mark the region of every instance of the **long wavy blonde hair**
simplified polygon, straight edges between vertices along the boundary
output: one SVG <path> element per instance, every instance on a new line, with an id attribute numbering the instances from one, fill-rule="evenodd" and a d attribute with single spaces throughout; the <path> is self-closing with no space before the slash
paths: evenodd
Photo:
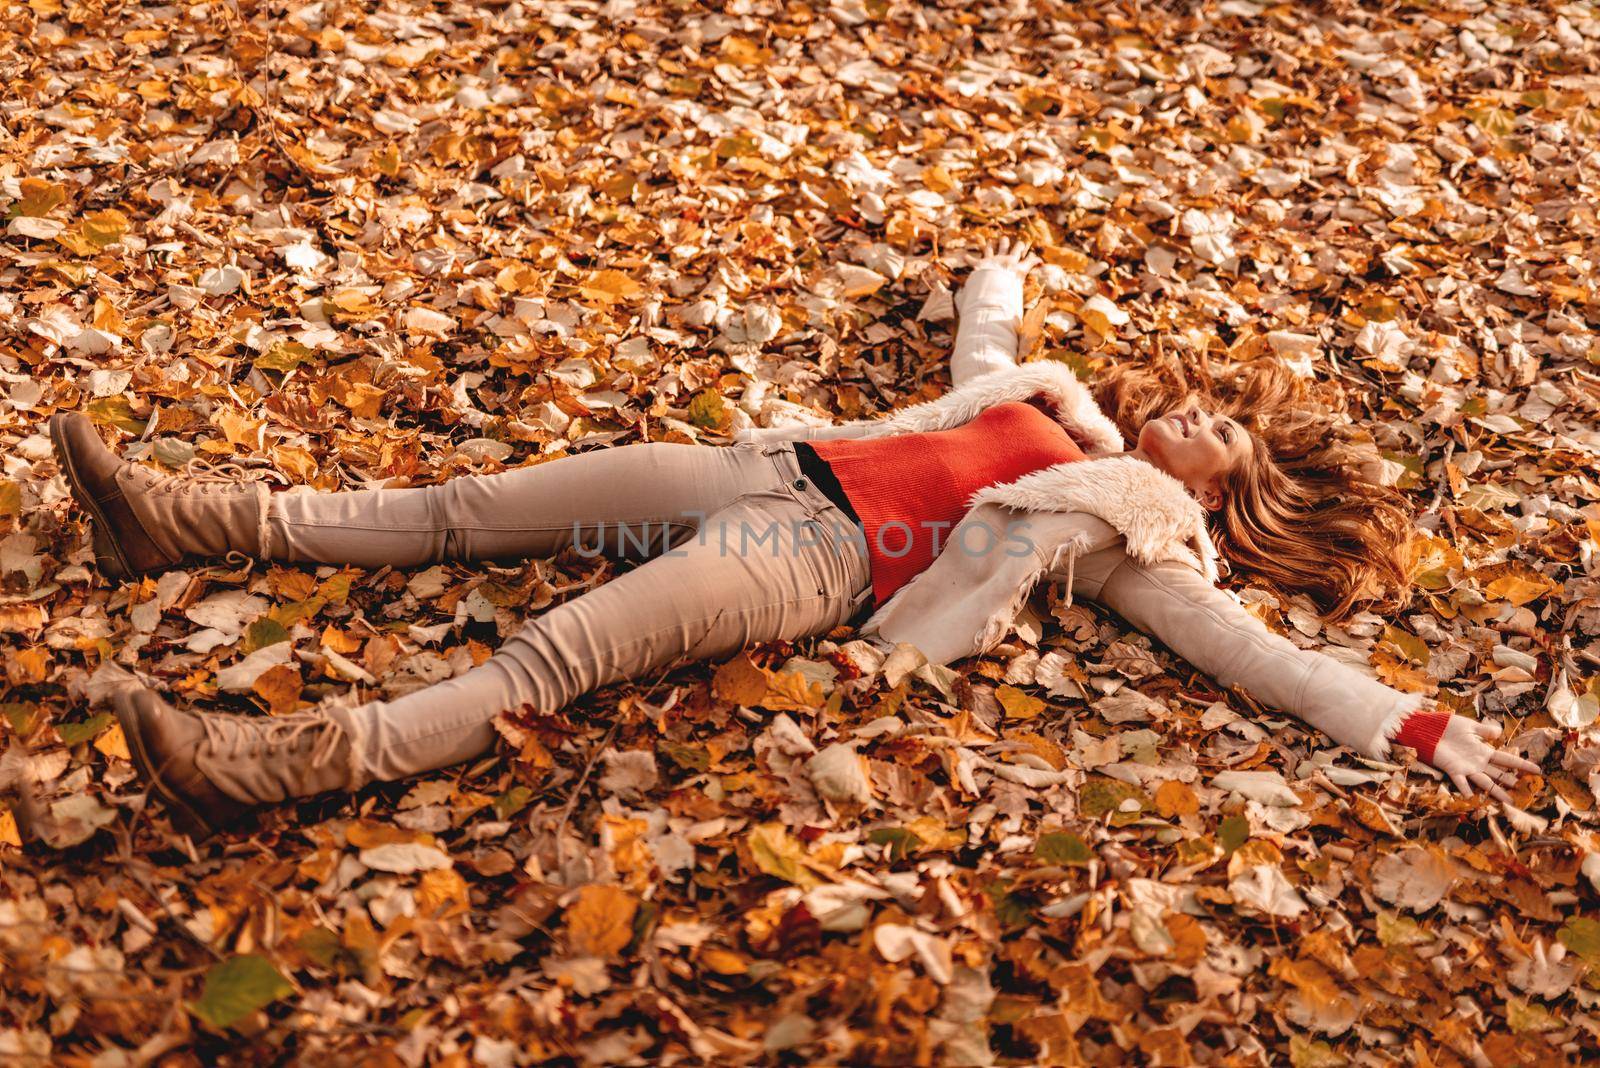
<path id="1" fill-rule="evenodd" d="M 1226 414 L 1245 427 L 1254 440 L 1250 458 L 1222 478 L 1223 504 L 1209 522 L 1219 552 L 1233 571 L 1287 595 L 1304 592 L 1332 620 L 1344 619 L 1361 601 L 1380 609 L 1397 610 L 1411 600 L 1406 551 L 1413 525 L 1400 492 L 1363 478 L 1360 468 L 1376 459 L 1375 450 L 1356 441 L 1357 428 L 1333 417 L 1330 396 L 1319 396 L 1276 359 L 1264 359 L 1214 369 L 1205 362 L 1188 366 L 1168 357 L 1152 365 L 1120 365 L 1099 374 L 1091 385 L 1097 401 L 1130 443 L 1137 441 L 1143 423 L 1193 401 L 1212 412 Z"/>

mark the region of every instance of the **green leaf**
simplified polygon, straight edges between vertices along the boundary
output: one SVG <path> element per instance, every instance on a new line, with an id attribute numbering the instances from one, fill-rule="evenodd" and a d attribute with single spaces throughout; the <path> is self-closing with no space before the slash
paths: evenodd
<path id="1" fill-rule="evenodd" d="M 694 425 L 706 430 L 716 430 L 724 424 L 728 416 L 725 402 L 721 394 L 713 390 L 704 390 L 694 397 L 687 409 L 689 421 Z"/>
<path id="2" fill-rule="evenodd" d="M 641 901 L 634 913 L 632 925 L 632 938 L 622 951 L 625 955 L 635 952 L 650 934 L 656 925 L 660 910 L 658 905 L 651 901 Z"/>
<path id="3" fill-rule="evenodd" d="M 1051 832 L 1039 836 L 1034 851 L 1036 857 L 1047 864 L 1068 865 L 1084 865 L 1094 858 L 1094 853 L 1081 837 L 1069 832 Z"/>
<path id="4" fill-rule="evenodd" d="M 1432 941 L 1433 936 L 1412 919 L 1387 910 L 1378 912 L 1376 928 L 1379 941 L 1385 947 L 1417 945 Z"/>
<path id="5" fill-rule="evenodd" d="M 1600 920 L 1575 916 L 1570 918 L 1558 933 L 1558 939 L 1570 951 L 1592 965 L 1600 965 Z"/>
<path id="6" fill-rule="evenodd" d="M 285 629 L 285 640 L 287 637 L 287 629 L 304 620 L 314 617 L 326 604 L 326 599 L 321 596 L 314 596 L 302 601 L 286 602 L 274 607 L 265 618 Z"/>
<path id="7" fill-rule="evenodd" d="M 886 856 L 891 862 L 905 859 L 923 844 L 922 839 L 913 831 L 906 827 L 893 826 L 873 828 L 868 834 L 869 843 L 887 846 Z"/>
<path id="8" fill-rule="evenodd" d="M 1221 822 L 1218 829 L 1218 840 L 1225 854 L 1229 855 L 1245 843 L 1250 837 L 1249 821 L 1243 816 L 1236 815 L 1228 817 Z"/>
<path id="9" fill-rule="evenodd" d="M 289 640 L 290 634 L 283 624 L 267 615 L 252 622 L 245 630 L 242 644 L 244 653 L 248 654 L 275 644 Z"/>
<path id="10" fill-rule="evenodd" d="M 1111 824 L 1119 826 L 1136 821 L 1150 808 L 1148 800 L 1140 787 L 1118 780 L 1102 777 L 1088 780 L 1080 790 L 1079 805 L 1080 812 L 1087 817 L 1097 819 L 1109 816 Z M 1124 809 L 1125 803 L 1130 801 L 1135 804 Z"/>
<path id="11" fill-rule="evenodd" d="M 285 373 L 294 370 L 301 364 L 313 358 L 314 350 L 298 342 L 283 342 L 272 346 L 254 361 L 254 366 L 259 369 Z"/>
<path id="12" fill-rule="evenodd" d="M 16 735 L 25 739 L 31 734 L 37 725 L 38 719 L 38 710 L 35 704 L 23 702 L 2 702 L 0 706 L 0 715 L 4 715 Z"/>
<path id="13" fill-rule="evenodd" d="M 147 424 L 147 420 L 134 415 L 131 401 L 124 395 L 118 394 L 93 400 L 85 406 L 86 413 L 96 422 L 117 427 L 133 434 L 142 434 Z"/>
<path id="14" fill-rule="evenodd" d="M 686 771 L 703 772 L 707 770 L 711 762 L 710 754 L 704 747 L 668 742 L 658 744 L 658 751 L 678 766 Z"/>
<path id="15" fill-rule="evenodd" d="M 811 889 L 823 881 L 803 864 L 807 853 L 804 845 L 790 834 L 782 824 L 767 823 L 756 826 L 748 835 L 747 842 L 752 858 L 759 869 L 766 874 L 779 878 L 805 889 Z"/>
<path id="16" fill-rule="evenodd" d="M 1426 644 L 1422 639 L 1399 627 L 1391 625 L 1385 628 L 1382 637 L 1383 641 L 1394 646 L 1409 662 L 1416 664 L 1427 664 L 1431 654 Z"/>
<path id="17" fill-rule="evenodd" d="M 1405 470 L 1395 483 L 1398 489 L 1412 489 L 1421 484 L 1425 473 L 1423 457 L 1419 455 L 1413 455 L 1385 450 L 1381 453 L 1385 459 L 1402 466 Z"/>
<path id="18" fill-rule="evenodd" d="M 1347 1057 L 1322 1040 L 1311 1040 L 1299 1035 L 1295 1035 L 1290 1037 L 1290 1064 L 1295 1068 L 1342 1068 L 1350 1063 Z"/>
<path id="19" fill-rule="evenodd" d="M 318 596 L 336 604 L 342 604 L 348 599 L 354 574 L 346 569 L 330 577 L 318 585 Z"/>
<path id="20" fill-rule="evenodd" d="M 1029 908 L 1026 902 L 1010 892 L 1010 882 L 1002 880 L 997 880 L 982 886 L 983 893 L 990 898 L 995 910 L 996 918 L 1004 928 L 1009 929 L 1028 923 L 1030 916 Z"/>
<path id="21" fill-rule="evenodd" d="M 114 718 L 111 713 L 103 713 L 85 720 L 56 725 L 56 730 L 63 743 L 70 747 L 93 739 L 110 726 Z"/>
<path id="22" fill-rule="evenodd" d="M 1541 1005 L 1529 1002 L 1514 997 L 1507 1000 L 1505 1016 L 1508 1026 L 1513 1033 L 1520 1034 L 1545 1032 L 1555 1030 L 1563 1026 L 1563 1022 Z"/>
<path id="23" fill-rule="evenodd" d="M 219 1029 L 230 1027 L 276 1000 L 292 992 L 293 987 L 266 958 L 256 955 L 245 955 L 231 958 L 216 965 L 207 973 L 200 999 L 191 1006 L 192 1011 L 209 1025 Z"/>
<path id="24" fill-rule="evenodd" d="M 523 809 L 531 802 L 533 795 L 532 790 L 525 786 L 517 785 L 508 790 L 493 801 L 493 807 L 499 818 L 503 820 L 508 819 Z"/>
<path id="25" fill-rule="evenodd" d="M 324 926 L 316 926 L 305 931 L 296 941 L 297 948 L 311 961 L 324 968 L 331 968 L 341 953 L 342 944 L 337 933 Z"/>

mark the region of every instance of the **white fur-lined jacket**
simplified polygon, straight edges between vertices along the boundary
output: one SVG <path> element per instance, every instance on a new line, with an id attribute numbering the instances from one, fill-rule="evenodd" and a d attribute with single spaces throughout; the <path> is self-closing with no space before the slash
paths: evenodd
<path id="1" fill-rule="evenodd" d="M 1330 737 L 1369 757 L 1383 758 L 1405 718 L 1423 703 L 1422 695 L 1401 693 L 1379 682 L 1363 668 L 1297 646 L 1266 628 L 1232 596 L 1216 587 L 1216 555 L 1201 506 L 1180 482 L 1144 461 L 1125 455 L 1120 434 L 1068 367 L 1048 362 L 1016 364 L 1017 324 L 1022 312 L 1022 280 L 1007 270 L 977 269 L 967 283 L 952 365 L 953 390 L 937 400 L 909 406 L 882 418 L 820 427 L 798 424 L 742 431 L 738 439 L 762 442 L 868 437 L 958 427 L 991 405 L 1043 395 L 1054 404 L 1057 419 L 1088 456 L 979 491 L 931 566 L 902 588 L 867 621 L 861 632 L 883 642 L 914 644 L 934 665 L 986 651 L 1005 638 L 1022 603 L 1040 580 L 1065 580 L 1069 595 L 1098 600 L 1223 684 L 1244 689 L 1269 706 L 1298 716 Z M 1032 553 L 959 551 L 958 546 L 997 545 L 1016 532 L 1027 536 Z"/>

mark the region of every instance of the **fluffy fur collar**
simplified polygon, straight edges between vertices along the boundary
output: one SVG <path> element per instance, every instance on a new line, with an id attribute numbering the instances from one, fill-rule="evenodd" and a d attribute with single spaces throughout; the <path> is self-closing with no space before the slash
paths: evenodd
<path id="1" fill-rule="evenodd" d="M 1069 368 L 1057 362 L 1039 361 L 982 375 L 935 400 L 909 406 L 871 424 L 881 433 L 921 432 L 946 429 L 966 423 L 986 409 L 1001 403 L 1043 396 L 1054 405 L 1057 421 L 1090 457 L 1123 452 L 1123 439 L 1113 422 L 1101 412 L 1090 393 Z"/>
<path id="2" fill-rule="evenodd" d="M 1173 558 L 1195 565 L 1211 582 L 1218 579 L 1216 550 L 1206 529 L 1204 509 L 1179 481 L 1149 463 L 1124 454 L 1061 464 L 1027 474 L 1012 482 L 988 487 L 975 493 L 968 506 L 992 502 L 1014 509 L 1032 511 L 1082 511 L 1099 517 L 1123 535 L 1129 555 L 1144 565 Z"/>

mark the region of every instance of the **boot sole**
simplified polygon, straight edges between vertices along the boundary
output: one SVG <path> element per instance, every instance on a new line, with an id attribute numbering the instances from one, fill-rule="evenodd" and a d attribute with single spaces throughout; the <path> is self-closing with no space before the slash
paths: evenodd
<path id="1" fill-rule="evenodd" d="M 54 451 L 61 465 L 74 499 L 93 518 L 92 543 L 99 569 L 108 577 L 121 580 L 131 577 L 135 572 L 114 539 L 110 535 L 110 524 L 93 496 L 79 479 L 71 449 L 67 445 L 62 433 L 63 417 L 59 415 L 51 416 L 49 431 Z"/>
<path id="2" fill-rule="evenodd" d="M 115 714 L 121 726 L 135 766 L 150 788 L 166 805 L 175 830 L 188 835 L 198 843 L 215 835 L 220 828 L 212 826 L 186 801 L 165 785 L 144 743 L 134 715 L 118 703 L 115 707 Z"/>

